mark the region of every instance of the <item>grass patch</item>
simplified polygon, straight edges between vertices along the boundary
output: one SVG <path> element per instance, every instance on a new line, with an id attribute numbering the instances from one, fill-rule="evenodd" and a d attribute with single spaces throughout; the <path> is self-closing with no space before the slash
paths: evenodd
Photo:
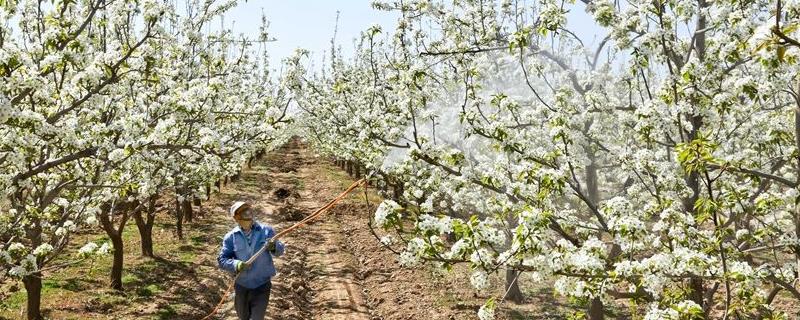
<path id="1" fill-rule="evenodd" d="M 129 305 L 130 301 L 124 296 L 112 291 L 113 292 L 100 292 L 93 296 L 87 300 L 85 305 L 87 309 L 92 311 L 99 312 L 106 312 L 112 310 L 121 306 L 125 306 Z"/>
<path id="2" fill-rule="evenodd" d="M 178 254 L 178 258 L 179 258 L 181 262 L 190 263 L 194 262 L 197 256 L 195 252 L 191 251 L 183 251 Z"/>
<path id="3" fill-rule="evenodd" d="M 12 294 L 6 299 L 0 302 L 0 309 L 13 310 L 19 310 L 19 308 L 25 304 L 26 300 L 26 291 L 21 290 Z"/>
<path id="4" fill-rule="evenodd" d="M 144 287 L 137 289 L 136 294 L 141 297 L 150 297 L 162 292 L 163 292 L 163 289 L 157 284 L 151 284 Z"/>
<path id="5" fill-rule="evenodd" d="M 165 294 L 164 283 L 156 282 L 163 277 L 162 273 L 156 271 L 164 267 L 163 263 L 150 259 L 139 258 L 139 234 L 135 224 L 129 222 L 123 233 L 125 260 L 122 282 L 127 292 L 121 293 L 106 289 L 108 275 L 111 269 L 113 255 L 96 256 L 91 259 L 79 262 L 46 275 L 42 283 L 42 312 L 53 312 L 52 317 L 60 319 L 86 319 L 85 316 L 72 316 L 78 309 L 91 313 L 112 313 L 127 309 L 141 298 L 148 299 Z M 192 263 L 196 258 L 198 253 L 191 252 L 199 249 L 208 237 L 195 234 L 196 230 L 190 228 L 185 231 L 192 236 L 190 244 L 183 247 L 180 242 L 170 241 L 159 241 L 158 236 L 164 234 L 172 225 L 168 223 L 157 223 L 154 227 L 154 248 L 156 252 L 167 253 L 172 252 L 181 259 L 181 264 Z M 76 257 L 72 253 L 89 241 L 100 245 L 105 242 L 111 243 L 108 237 L 102 230 L 85 229 L 86 233 L 76 235 L 65 252 L 50 264 L 55 265 L 74 261 Z M 25 307 L 27 296 L 21 282 L 18 282 L 19 292 L 5 293 L 0 301 L 0 319 L 18 319 L 20 310 Z M 159 315 L 151 314 L 149 318 L 173 319 L 180 315 L 177 310 L 164 310 Z M 161 215 L 157 221 L 169 221 Z M 1 290 L 7 290 L 10 286 L 3 286 Z"/>
<path id="6" fill-rule="evenodd" d="M 134 270 L 145 273 L 150 273 L 156 271 L 156 269 L 162 267 L 162 264 L 157 260 L 152 259 L 154 260 L 147 260 L 144 262 L 135 267 Z"/>
<path id="7" fill-rule="evenodd" d="M 158 319 L 162 320 L 166 320 L 173 319 L 178 315 L 177 310 L 171 305 L 166 305 L 166 306 L 160 309 L 157 313 Z"/>
<path id="8" fill-rule="evenodd" d="M 201 235 L 193 236 L 190 239 L 190 240 L 193 246 L 201 246 L 209 242 L 210 238 L 209 235 L 205 234 L 199 234 Z"/>
<path id="9" fill-rule="evenodd" d="M 125 285 L 140 281 L 140 280 L 136 275 L 128 273 L 128 274 L 123 275 L 121 280 L 122 280 L 123 285 Z"/>
<path id="10" fill-rule="evenodd" d="M 100 302 L 106 304 L 112 305 L 123 304 L 127 304 L 128 300 L 126 297 L 113 293 L 104 293 L 98 296 Z"/>
<path id="11" fill-rule="evenodd" d="M 45 290 L 61 289 L 74 292 L 81 292 L 87 288 L 86 281 L 79 278 L 74 277 L 72 278 L 60 279 L 56 278 L 50 279 L 45 279 L 43 282 L 43 292 L 47 291 Z"/>
<path id="12" fill-rule="evenodd" d="M 138 240 L 139 238 L 139 234 L 138 230 L 135 225 L 135 223 L 131 223 L 133 224 L 127 224 L 122 234 L 123 242 L 127 244 Z"/>

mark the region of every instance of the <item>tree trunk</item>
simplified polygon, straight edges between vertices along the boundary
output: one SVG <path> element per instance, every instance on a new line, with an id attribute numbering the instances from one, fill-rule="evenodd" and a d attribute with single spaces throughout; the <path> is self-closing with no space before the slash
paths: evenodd
<path id="1" fill-rule="evenodd" d="M 695 171 L 685 177 L 686 184 L 692 191 L 692 195 L 688 198 L 683 198 L 683 203 L 684 209 L 692 214 L 692 216 L 696 216 L 696 212 L 694 205 L 699 197 L 700 189 L 699 174 Z M 708 312 L 708 308 L 709 306 L 704 303 L 704 280 L 698 277 L 692 277 L 689 281 L 689 287 L 690 291 L 688 294 L 690 299 L 698 305 L 702 307 L 705 312 Z M 694 133 L 689 137 L 689 141 L 694 140 Z"/>
<path id="2" fill-rule="evenodd" d="M 519 272 L 510 268 L 506 269 L 506 270 L 506 282 L 504 287 L 506 291 L 505 300 L 514 302 L 515 303 L 521 303 L 525 299 L 519 286 Z M 513 231 L 517 228 L 518 222 L 512 215 L 508 215 L 505 220 L 508 224 L 508 229 Z M 513 237 L 507 237 L 504 246 L 503 250 L 507 250 L 511 248 L 513 240 Z"/>
<path id="3" fill-rule="evenodd" d="M 703 308 L 704 312 L 708 312 L 706 304 L 704 302 L 704 294 L 705 290 L 703 280 L 698 277 L 692 277 L 689 281 L 689 285 L 691 290 L 689 293 L 689 299 L 691 300 Z"/>
<path id="4" fill-rule="evenodd" d="M 600 200 L 598 167 L 595 162 L 596 158 L 594 153 L 589 153 L 590 164 L 586 168 L 586 183 L 588 196 L 593 206 L 598 207 Z M 590 303 L 588 314 L 590 320 L 600 320 L 604 319 L 604 304 L 600 298 L 593 298 Z M 621 252 L 621 250 L 618 244 L 612 244 L 610 256 L 615 257 Z M 598 234 L 598 237 L 602 237 L 602 234 Z"/>
<path id="5" fill-rule="evenodd" d="M 590 320 L 603 320 L 604 318 L 604 306 L 602 300 L 599 298 L 593 298 L 590 303 L 589 310 L 589 315 L 588 315 Z"/>
<path id="6" fill-rule="evenodd" d="M 123 264 L 123 249 L 122 232 L 130 215 L 129 211 L 138 205 L 138 202 L 131 203 L 123 202 L 118 204 L 112 203 L 106 203 L 101 206 L 101 212 L 99 220 L 102 227 L 111 240 L 114 251 L 112 268 L 110 276 L 111 278 L 111 288 L 119 291 L 123 290 L 121 281 Z M 114 214 L 116 210 L 120 213 L 119 221 L 119 227 L 116 227 L 114 221 Z"/>
<path id="7" fill-rule="evenodd" d="M 38 272 L 24 276 L 22 280 L 27 292 L 27 319 L 33 319 L 38 320 L 43 319 L 41 312 L 41 300 L 42 274 Z M 30 225 L 25 228 L 25 232 L 32 248 L 36 248 L 43 243 L 42 234 L 42 226 L 41 221 L 38 216 L 32 216 Z M 15 208 L 20 212 L 24 212 L 24 207 L 18 204 L 25 201 L 18 201 L 10 206 Z M 38 268 L 44 267 L 42 258 L 37 258 L 36 261 Z M 20 199 L 19 191 L 17 191 L 16 200 Z"/>
<path id="8" fill-rule="evenodd" d="M 518 276 L 519 272 L 514 270 L 508 269 L 506 272 L 506 283 L 505 287 L 507 292 L 505 300 L 510 301 L 517 303 L 521 303 L 524 301 L 524 297 L 520 289 Z"/>
<path id="9" fill-rule="evenodd" d="M 393 186 L 394 199 L 399 199 L 401 198 L 403 193 L 403 189 L 402 186 L 398 184 Z"/>
<path id="10" fill-rule="evenodd" d="M 709 314 L 709 310 L 714 303 L 705 303 L 704 298 L 705 289 L 704 280 L 698 277 L 694 277 L 690 279 L 690 287 L 692 291 L 688 294 L 693 301 L 703 308 L 706 318 Z M 686 178 L 687 184 L 693 192 L 690 198 L 683 201 L 684 209 L 696 216 L 696 211 L 694 207 L 701 191 L 700 188 L 700 178 L 698 171 L 694 171 Z M 706 46 L 706 19 L 705 15 L 699 15 L 697 22 L 697 31 L 695 45 L 698 58 L 701 62 L 705 60 Z M 686 114 L 692 125 L 686 143 L 694 140 L 699 134 L 704 125 L 703 115 Z M 698 3 L 699 10 L 704 10 L 708 5 L 705 0 L 699 0 Z M 694 97 L 690 103 L 695 104 Z"/>
<path id="11" fill-rule="evenodd" d="M 176 230 L 178 238 L 179 239 L 183 239 L 183 224 L 182 226 L 184 212 L 181 207 L 181 202 L 179 202 L 176 196 L 175 203 L 175 210 L 176 226 Z"/>
<path id="12" fill-rule="evenodd" d="M 206 185 L 206 199 L 207 201 L 211 199 L 210 198 L 212 190 L 211 183 L 207 182 Z"/>
<path id="13" fill-rule="evenodd" d="M 41 320 L 43 319 L 40 308 L 41 294 L 42 285 L 41 274 L 35 273 L 37 274 L 31 274 L 23 277 L 23 281 L 27 294 L 27 320 Z"/>
<path id="14" fill-rule="evenodd" d="M 117 233 L 116 232 L 113 234 L 109 234 L 112 244 L 114 250 L 113 255 L 113 262 L 111 272 L 111 288 L 119 291 L 123 291 L 122 280 L 122 275 L 124 256 L 123 257 L 124 252 L 123 245 L 122 236 L 121 232 Z"/>
<path id="15" fill-rule="evenodd" d="M 193 208 L 192 207 L 191 202 L 188 197 L 184 199 L 182 205 L 181 203 L 181 208 L 184 212 L 184 218 L 185 216 L 187 222 L 193 222 L 194 216 Z"/>
<path id="16" fill-rule="evenodd" d="M 142 224 L 140 225 L 137 221 L 137 227 L 139 231 L 141 242 L 141 256 L 146 257 L 154 257 L 153 249 L 152 230 L 152 224 Z"/>
<path id="17" fill-rule="evenodd" d="M 198 208 L 199 209 L 202 207 L 202 202 L 200 198 L 195 196 L 194 198 L 193 196 L 193 202 L 192 204 L 193 206 Z M 202 210 L 197 210 L 199 211 L 195 212 L 193 210 L 193 214 L 197 212 L 197 216 L 196 217 L 200 218 L 204 216 Z"/>
<path id="18" fill-rule="evenodd" d="M 217 187 L 218 188 L 218 192 L 221 192 L 222 187 L 221 180 L 217 180 L 214 184 L 216 188 Z"/>
<path id="19" fill-rule="evenodd" d="M 144 210 L 139 210 L 133 214 L 141 240 L 141 255 L 145 257 L 154 257 L 153 250 L 152 231 L 155 215 L 155 206 L 156 200 L 155 196 L 150 196 L 146 210 L 146 214 L 142 214 Z"/>
<path id="20" fill-rule="evenodd" d="M 357 178 L 361 178 L 361 168 L 360 164 L 356 164 L 354 165 L 355 171 L 355 177 Z"/>
<path id="21" fill-rule="evenodd" d="M 795 146 L 796 148 L 800 148 L 800 100 L 797 100 L 794 112 Z M 794 213 L 795 235 L 800 235 L 800 205 L 796 201 L 796 205 Z M 800 245 L 795 245 L 794 247 L 796 264 L 796 268 L 795 272 L 800 272 Z M 795 175 L 800 174 L 800 158 L 795 165 Z M 798 81 L 798 88 L 800 88 L 800 81 Z"/>

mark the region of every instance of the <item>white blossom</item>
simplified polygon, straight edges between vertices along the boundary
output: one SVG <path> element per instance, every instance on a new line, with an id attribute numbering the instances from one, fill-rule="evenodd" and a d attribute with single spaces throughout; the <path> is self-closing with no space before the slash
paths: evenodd
<path id="1" fill-rule="evenodd" d="M 97 250 L 98 246 L 97 244 L 93 242 L 89 242 L 82 247 L 78 250 L 79 255 L 84 256 L 86 256 L 92 254 Z"/>
<path id="2" fill-rule="evenodd" d="M 484 290 L 488 288 L 490 284 L 489 280 L 488 275 L 485 271 L 481 270 L 473 271 L 470 277 L 470 282 L 475 289 L 480 290 Z"/>
<path id="3" fill-rule="evenodd" d="M 479 308 L 478 313 L 478 318 L 481 320 L 494 320 L 495 318 L 495 307 L 494 302 L 495 301 L 491 300 L 490 301 L 484 304 Z"/>
<path id="4" fill-rule="evenodd" d="M 51 252 L 53 249 L 52 245 L 45 243 L 38 246 L 38 247 L 34 249 L 33 254 L 36 256 L 43 256 Z"/>

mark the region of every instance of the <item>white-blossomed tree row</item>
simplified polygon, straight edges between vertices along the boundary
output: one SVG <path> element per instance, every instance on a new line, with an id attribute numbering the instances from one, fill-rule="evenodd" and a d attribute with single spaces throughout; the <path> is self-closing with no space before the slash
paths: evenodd
<path id="1" fill-rule="evenodd" d="M 374 2 L 375 8 L 395 11 L 400 17 L 394 30 L 365 30 L 352 59 L 335 58 L 322 73 L 308 72 L 303 52 L 294 57 L 287 81 L 304 114 L 297 120 L 317 150 L 361 168 L 388 189 L 373 218 L 385 246 L 397 252 L 402 263 L 411 266 L 427 263 L 444 268 L 463 263 L 472 270 L 471 283 L 477 289 L 488 288 L 492 273 L 506 276 L 504 294 L 489 300 L 478 312 L 480 319 L 492 319 L 502 299 L 522 300 L 519 286 L 542 281 L 552 284 L 557 294 L 586 307 L 572 316 L 600 319 L 627 316 L 639 319 L 784 319 L 796 316 L 800 302 L 800 191 L 800 82 L 797 63 L 800 56 L 800 2 L 775 0 L 680 0 L 574 1 L 403 0 Z M 580 28 L 571 28 L 567 17 L 585 15 Z M 596 29 L 597 39 L 578 35 Z"/>
<path id="2" fill-rule="evenodd" d="M 49 272 L 98 252 L 114 251 L 111 286 L 122 290 L 123 244 L 121 234 L 130 217 L 134 217 L 142 238 L 142 255 L 153 256 L 152 230 L 157 195 L 174 196 L 177 235 L 182 236 L 181 221 L 191 218 L 191 204 L 206 196 L 215 182 L 238 173 L 245 162 L 287 140 L 283 128 L 291 121 L 286 113 L 289 97 L 269 72 L 263 43 L 268 40 L 265 22 L 261 27 L 260 39 L 243 39 L 227 30 L 208 26 L 235 5 L 237 1 L 83 0 L 0 0 L 0 213 L 0 283 L 21 280 L 27 292 L 27 319 L 41 319 L 40 298 L 43 278 Z M 108 234 L 111 244 L 88 243 L 76 253 L 67 249 L 76 232 L 97 224 Z"/>

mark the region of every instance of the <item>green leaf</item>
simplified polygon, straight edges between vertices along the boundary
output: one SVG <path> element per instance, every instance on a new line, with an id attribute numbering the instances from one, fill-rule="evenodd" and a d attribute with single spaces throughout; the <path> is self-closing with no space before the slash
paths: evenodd
<path id="1" fill-rule="evenodd" d="M 800 24 L 795 22 L 796 23 L 791 23 L 785 26 L 782 30 L 782 31 L 784 34 L 788 34 L 792 33 L 800 28 Z"/>
<path id="2" fill-rule="evenodd" d="M 742 87 L 742 91 L 747 94 L 750 99 L 756 99 L 756 98 L 758 95 L 758 91 L 756 87 L 752 85 L 748 84 Z"/>
<path id="3" fill-rule="evenodd" d="M 519 48 L 521 50 L 528 46 L 531 33 L 532 29 L 529 27 L 525 27 L 520 30 L 514 33 L 512 39 L 509 44 L 509 52 L 513 52 L 515 48 Z"/>
<path id="4" fill-rule="evenodd" d="M 701 197 L 697 199 L 694 205 L 695 214 L 696 214 L 695 218 L 698 223 L 702 223 L 708 221 L 712 217 L 714 213 L 718 211 L 719 205 L 718 203 L 711 199 Z"/>
<path id="5" fill-rule="evenodd" d="M 708 164 L 714 164 L 722 162 L 713 157 L 712 153 L 717 148 L 716 144 L 711 142 L 703 137 L 699 137 L 687 143 L 680 143 L 675 148 L 678 155 L 678 162 L 684 169 L 687 174 L 698 171 L 705 171 Z"/>

